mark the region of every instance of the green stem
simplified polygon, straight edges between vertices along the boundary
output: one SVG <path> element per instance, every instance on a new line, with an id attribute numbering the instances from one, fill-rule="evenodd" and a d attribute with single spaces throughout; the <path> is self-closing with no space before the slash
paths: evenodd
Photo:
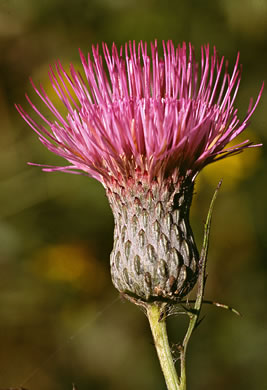
<path id="1" fill-rule="evenodd" d="M 159 305 L 156 303 L 147 305 L 147 316 L 149 321 L 155 344 L 162 371 L 165 378 L 166 383 L 168 390 L 181 390 L 179 383 L 179 381 L 175 367 L 168 340 L 167 332 L 166 327 L 165 308 L 164 304 Z"/>
<path id="2" fill-rule="evenodd" d="M 187 347 L 191 336 L 193 331 L 195 328 L 198 318 L 198 314 L 194 314 L 190 313 L 192 314 L 188 314 L 190 318 L 189 325 L 185 336 L 181 347 L 180 348 L 180 357 L 181 371 L 180 386 L 180 390 L 186 390 L 186 357 Z"/>
<path id="3" fill-rule="evenodd" d="M 204 236 L 203 245 L 200 258 L 200 268 L 198 281 L 198 285 L 197 296 L 194 306 L 193 311 L 187 313 L 190 318 L 188 328 L 186 333 L 182 344 L 180 348 L 180 368 L 181 366 L 180 390 L 186 390 L 186 357 L 187 347 L 192 334 L 198 323 L 200 313 L 203 302 L 206 277 L 206 271 L 207 257 L 209 241 L 209 236 L 211 221 L 212 214 L 214 205 L 219 189 L 221 185 L 222 181 L 220 181 L 216 189 L 211 202 L 208 213 L 205 225 L 204 232 Z"/>
<path id="4" fill-rule="evenodd" d="M 212 199 L 205 224 L 203 245 L 200 258 L 197 296 L 194 305 L 193 309 L 187 311 L 188 316 L 190 317 L 188 328 L 182 343 L 179 348 L 180 356 L 180 380 L 178 377 L 173 360 L 169 345 L 166 328 L 166 303 L 154 303 L 143 305 L 146 309 L 156 348 L 160 363 L 165 379 L 168 390 L 186 390 L 186 357 L 187 347 L 192 334 L 199 322 L 199 317 L 204 297 L 204 293 L 206 277 L 206 268 L 211 218 L 215 200 L 222 182 L 220 181 L 216 189 Z M 220 305 L 226 307 L 226 305 Z"/>

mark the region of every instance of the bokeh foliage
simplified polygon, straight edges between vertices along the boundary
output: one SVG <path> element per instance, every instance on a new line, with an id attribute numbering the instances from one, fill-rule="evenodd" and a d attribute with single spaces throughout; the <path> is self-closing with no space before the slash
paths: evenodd
<path id="1" fill-rule="evenodd" d="M 50 89 L 47 73 L 49 64 L 59 59 L 64 64 L 79 64 L 78 48 L 88 52 L 92 43 L 115 42 L 119 44 L 131 39 L 154 40 L 171 39 L 176 42 L 191 41 L 197 49 L 204 43 L 215 44 L 220 54 L 225 56 L 233 67 L 238 50 L 242 53 L 243 75 L 237 102 L 241 118 L 245 113 L 251 96 L 256 97 L 262 81 L 266 78 L 267 52 L 266 42 L 267 24 L 267 0 L 202 0 L 69 0 L 0 0 L 0 43 L 1 51 L 0 116 L 1 120 L 0 151 L 0 387 L 15 387 L 22 384 L 29 389 L 48 390 L 70 390 L 73 382 L 81 389 L 107 390 L 162 389 L 164 385 L 145 317 L 137 308 L 118 299 L 109 277 L 109 255 L 112 245 L 113 219 L 101 184 L 83 176 L 41 172 L 39 168 L 26 166 L 27 161 L 49 164 L 62 164 L 61 160 L 47 151 L 15 111 L 14 102 L 27 106 L 24 91 L 34 96 L 28 77 Z M 204 222 L 210 199 L 219 179 L 223 178 L 223 185 L 216 203 L 212 228 L 208 269 L 207 298 L 231 304 L 244 314 L 241 319 L 215 308 L 206 308 L 206 317 L 193 338 L 190 346 L 188 360 L 189 389 L 266 389 L 267 314 L 266 209 L 267 186 L 266 179 L 266 146 L 259 149 L 250 150 L 205 169 L 198 179 L 192 213 L 192 223 L 198 241 L 201 245 Z M 248 139 L 267 144 L 266 114 L 266 90 L 247 132 Z M 185 319 L 179 317 L 170 321 L 170 338 L 175 344 L 184 331 Z"/>

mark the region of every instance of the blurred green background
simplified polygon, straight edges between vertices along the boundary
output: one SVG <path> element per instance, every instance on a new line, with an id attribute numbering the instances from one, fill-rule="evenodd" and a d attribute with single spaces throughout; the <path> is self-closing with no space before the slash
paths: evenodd
<path id="1" fill-rule="evenodd" d="M 28 161 L 50 164 L 66 164 L 42 146 L 33 132 L 19 116 L 13 103 L 20 103 L 30 112 L 24 93 L 33 94 L 28 77 L 50 89 L 47 75 L 48 65 L 59 59 L 67 66 L 71 62 L 79 65 L 78 47 L 87 52 L 93 43 L 102 42 L 121 44 L 130 39 L 140 40 L 171 39 L 175 42 L 191 41 L 199 52 L 200 45 L 209 42 L 233 64 L 240 50 L 243 75 L 237 102 L 241 118 L 245 115 L 250 96 L 256 97 L 262 81 L 266 78 L 267 60 L 267 0 L 223 0 L 217 1 L 157 0 L 0 0 L 0 116 L 1 120 L 0 149 L 0 389 L 22 385 L 31 390 L 67 390 L 75 383 L 78 389 L 110 390 L 165 389 L 145 316 L 136 307 L 119 299 L 109 277 L 109 256 L 112 246 L 113 220 L 103 188 L 99 183 L 83 176 L 41 172 L 40 168 L 27 166 Z M 204 308 L 207 316 L 192 338 L 188 356 L 188 386 L 189 390 L 224 389 L 232 390 L 267 389 L 267 313 L 266 210 L 267 206 L 266 151 L 264 147 L 246 152 L 205 169 L 198 179 L 191 218 L 197 241 L 201 246 L 204 222 L 210 199 L 219 179 L 223 178 L 223 185 L 216 204 L 211 235 L 206 298 L 230 304 L 242 312 L 243 318 L 213 307 Z M 251 140 L 267 144 L 266 90 L 246 133 Z M 169 320 L 171 342 L 178 342 L 185 329 L 185 319 L 181 317 Z"/>

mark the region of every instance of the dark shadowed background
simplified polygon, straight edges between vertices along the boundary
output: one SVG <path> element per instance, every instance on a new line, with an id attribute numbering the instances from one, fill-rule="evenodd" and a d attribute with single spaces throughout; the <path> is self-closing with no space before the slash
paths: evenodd
<path id="1" fill-rule="evenodd" d="M 99 183 L 84 176 L 42 172 L 40 168 L 27 166 L 28 161 L 49 164 L 66 164 L 42 146 L 33 132 L 19 116 L 13 103 L 20 103 L 31 113 L 23 93 L 34 95 L 27 77 L 31 76 L 36 83 L 42 82 L 45 88 L 52 93 L 47 74 L 49 64 L 59 59 L 67 67 L 71 62 L 79 67 L 78 47 L 87 52 L 93 43 L 102 42 L 121 44 L 130 39 L 140 40 L 171 39 L 175 42 L 191 41 L 199 54 L 200 45 L 208 42 L 229 60 L 231 69 L 240 50 L 243 67 L 242 81 L 237 100 L 241 118 L 245 115 L 250 97 L 256 97 L 267 70 L 267 0 L 224 0 L 218 1 L 160 0 L 0 0 L 0 116 L 1 120 L 0 151 L 0 388 L 23 386 L 30 390 L 68 390 L 74 382 L 79 390 L 104 390 L 165 389 L 145 316 L 136 307 L 119 299 L 109 277 L 109 256 L 112 246 L 113 220 L 103 188 Z M 246 134 L 249 139 L 265 144 L 262 148 L 250 150 L 205 169 L 198 179 L 191 218 L 197 241 L 201 245 L 204 223 L 210 199 L 219 179 L 223 177 L 223 185 L 216 203 L 211 235 L 206 298 L 229 304 L 241 311 L 243 317 L 212 307 L 205 308 L 206 317 L 192 338 L 188 356 L 188 390 L 225 389 L 232 390 L 267 389 L 267 313 L 266 210 L 267 206 L 266 151 L 267 138 L 266 119 L 266 89 Z M 171 342 L 177 343 L 185 330 L 185 319 L 178 317 L 169 321 Z"/>

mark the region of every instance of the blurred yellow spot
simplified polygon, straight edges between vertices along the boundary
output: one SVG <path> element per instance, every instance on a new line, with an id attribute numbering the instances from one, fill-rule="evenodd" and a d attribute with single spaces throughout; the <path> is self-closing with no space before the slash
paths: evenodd
<path id="1" fill-rule="evenodd" d="M 46 93 L 51 101 L 60 112 L 63 116 L 67 114 L 67 110 L 65 106 L 61 102 L 50 80 L 48 73 L 50 71 L 49 64 L 45 63 L 38 68 L 37 68 L 32 76 L 32 78 L 37 88 L 39 89 L 39 83 L 41 83 Z M 75 103 L 79 105 L 78 99 L 74 91 L 69 82 L 60 70 L 63 82 L 59 78 L 55 65 L 52 62 L 53 71 L 57 79 L 59 86 L 54 83 L 57 89 L 61 88 L 74 108 L 74 104 L 71 102 L 71 98 L 69 96 L 69 92 Z M 74 68 L 77 74 L 79 71 L 85 81 L 86 80 L 84 73 L 83 68 L 81 63 L 73 63 Z M 40 98 L 34 93 L 30 92 L 30 94 L 37 106 L 40 107 Z M 70 76 L 70 64 L 62 63 L 64 69 L 72 80 L 72 76 Z M 63 83 L 64 81 L 66 88 Z M 66 89 L 67 86 L 68 92 Z"/>
<path id="2" fill-rule="evenodd" d="M 261 148 L 257 147 L 246 150 L 236 155 L 228 157 L 217 162 L 212 163 L 203 169 L 197 181 L 197 190 L 198 190 L 208 183 L 214 186 L 221 179 L 223 179 L 223 190 L 233 190 L 240 182 L 253 174 L 260 160 Z M 252 139 L 254 143 L 260 143 L 253 132 L 250 130 L 246 130 L 245 134 L 246 138 L 240 136 L 230 143 L 228 146 L 233 146 L 245 139 Z"/>
<path id="3" fill-rule="evenodd" d="M 31 264 L 31 268 L 44 278 L 52 281 L 65 282 L 71 283 L 76 287 L 87 291 L 96 293 L 103 289 L 107 279 L 106 269 L 102 265 L 89 250 L 84 244 L 69 244 L 65 243 L 41 248 L 34 256 Z"/>

